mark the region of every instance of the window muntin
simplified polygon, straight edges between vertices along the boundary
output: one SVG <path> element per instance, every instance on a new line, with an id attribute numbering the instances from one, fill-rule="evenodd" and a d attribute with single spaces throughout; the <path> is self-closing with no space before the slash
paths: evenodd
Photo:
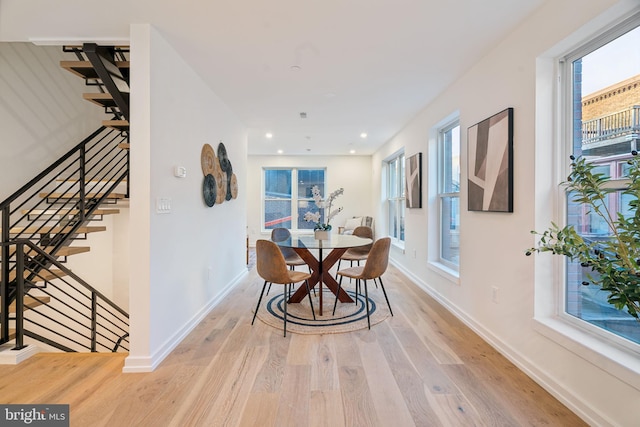
<path id="1" fill-rule="evenodd" d="M 404 242 L 405 238 L 404 231 L 405 226 L 404 222 L 405 216 L 405 187 L 404 183 L 405 169 L 405 154 L 401 153 L 387 162 L 388 168 L 388 181 L 387 185 L 388 203 L 388 217 L 389 221 L 388 226 L 390 237 L 397 242 Z"/>
<path id="2" fill-rule="evenodd" d="M 459 269 L 459 236 L 460 214 L 460 127 L 457 121 L 440 129 L 438 135 L 438 197 L 439 231 L 439 262 L 455 270 Z"/>
<path id="3" fill-rule="evenodd" d="M 638 150 L 636 136 L 640 128 L 638 119 L 640 112 L 640 57 L 637 53 L 637 47 L 640 43 L 640 29 L 637 21 L 634 29 L 625 28 L 584 46 L 581 51 L 565 58 L 567 66 L 564 82 L 570 90 L 566 118 L 571 152 L 576 156 L 583 155 L 596 165 L 595 171 L 618 181 L 620 190 L 609 195 L 605 203 L 610 211 L 628 215 L 629 197 L 622 194 L 627 173 L 626 159 L 632 150 Z M 608 293 L 593 285 L 581 285 L 590 281 L 588 274 L 592 272 L 578 263 L 567 261 L 564 288 L 564 313 L 594 326 L 593 330 L 607 331 L 640 344 L 640 331 L 637 327 L 637 321 L 626 312 L 618 310 L 606 301 Z M 595 241 L 610 238 L 611 231 L 603 220 L 584 206 L 571 201 L 571 195 L 566 195 L 567 224 L 573 225 L 583 238 Z"/>
<path id="4" fill-rule="evenodd" d="M 263 212 L 264 212 L 262 227 L 266 230 L 281 227 L 293 230 L 313 230 L 314 224 L 304 220 L 304 214 L 310 210 L 317 210 L 312 197 L 311 188 L 316 184 L 324 195 L 326 173 L 325 169 L 281 168 L 264 168 Z"/>

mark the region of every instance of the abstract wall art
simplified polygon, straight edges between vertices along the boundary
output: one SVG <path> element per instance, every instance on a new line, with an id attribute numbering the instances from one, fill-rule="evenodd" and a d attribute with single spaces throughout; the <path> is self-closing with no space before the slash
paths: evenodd
<path id="1" fill-rule="evenodd" d="M 468 128 L 468 211 L 505 212 L 513 212 L 513 108 L 508 108 Z"/>
<path id="2" fill-rule="evenodd" d="M 406 159 L 405 172 L 405 178 L 406 208 L 422 208 L 422 190 L 421 186 L 422 182 L 422 153 L 418 153 Z"/>

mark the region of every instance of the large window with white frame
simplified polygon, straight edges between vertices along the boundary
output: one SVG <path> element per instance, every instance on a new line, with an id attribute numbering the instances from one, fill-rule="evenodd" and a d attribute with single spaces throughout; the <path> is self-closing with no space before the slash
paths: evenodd
<path id="1" fill-rule="evenodd" d="M 606 209 L 625 215 L 628 210 L 628 196 L 623 194 L 626 162 L 632 150 L 638 150 L 640 125 L 640 17 L 636 16 L 604 34 L 590 41 L 560 60 L 562 72 L 562 91 L 564 95 L 563 132 L 567 146 L 565 151 L 585 158 L 596 166 L 596 171 L 619 181 L 620 191 L 609 194 Z M 640 345 L 640 329 L 635 319 L 627 313 L 616 309 L 607 302 L 607 293 L 590 283 L 588 276 L 590 270 L 575 262 L 566 262 L 563 298 L 563 316 L 583 321 L 583 326 L 595 334 L 610 337 L 611 333 Z M 608 238 L 611 234 L 608 225 L 582 205 L 572 201 L 570 196 L 561 192 L 562 203 L 566 208 L 566 222 L 574 227 L 585 240 L 595 241 Z M 568 174 L 569 160 L 562 159 L 563 165 Z"/>
<path id="2" fill-rule="evenodd" d="M 263 214 L 262 229 L 267 230 L 280 227 L 292 230 L 312 230 L 315 223 L 304 221 L 305 212 L 316 209 L 311 190 L 315 186 L 319 187 L 321 194 L 325 194 L 326 172 L 324 168 L 263 168 Z M 324 215 L 323 209 L 319 211 Z M 325 222 L 323 217 L 320 222 Z"/>
<path id="3" fill-rule="evenodd" d="M 404 242 L 405 238 L 404 234 L 405 230 L 405 187 L 404 183 L 405 171 L 405 157 L 404 152 L 397 154 L 387 161 L 388 176 L 387 183 L 388 222 L 389 236 L 397 243 Z"/>
<path id="4" fill-rule="evenodd" d="M 439 257 L 438 262 L 456 271 L 459 269 L 460 209 L 460 126 L 458 121 L 456 120 L 439 129 L 438 134 L 438 192 L 437 196 L 439 223 Z"/>

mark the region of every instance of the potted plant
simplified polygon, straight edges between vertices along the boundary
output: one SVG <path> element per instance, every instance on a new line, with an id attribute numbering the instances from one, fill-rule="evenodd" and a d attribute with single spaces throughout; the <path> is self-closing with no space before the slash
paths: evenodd
<path id="1" fill-rule="evenodd" d="M 622 193 L 630 199 L 625 215 L 609 210 L 607 200 L 608 195 L 620 190 L 619 186 L 615 187 L 608 176 L 594 172 L 594 165 L 582 157 L 577 158 L 571 156 L 571 172 L 567 180 L 562 185 L 567 189 L 572 200 L 587 206 L 590 211 L 605 221 L 610 231 L 610 237 L 600 240 L 590 240 L 580 235 L 572 225 L 560 227 L 554 223 L 543 233 L 532 231 L 538 238 L 537 246 L 526 250 L 526 256 L 538 252 L 550 252 L 580 262 L 581 266 L 590 270 L 587 281 L 582 282 L 583 285 L 595 284 L 608 293 L 607 301 L 619 310 L 624 310 L 640 322 L 640 209 L 640 159 L 634 150 L 633 157 L 628 160 L 629 167 L 628 174 L 629 181 Z"/>
<path id="2" fill-rule="evenodd" d="M 314 185 L 312 188 L 312 195 L 316 206 L 319 210 L 316 212 L 307 211 L 304 216 L 305 221 L 315 223 L 314 230 L 315 238 L 319 240 L 325 240 L 329 238 L 329 233 L 332 228 L 330 224 L 331 219 L 341 211 L 342 211 L 342 207 L 336 209 L 332 211 L 331 209 L 334 199 L 343 194 L 344 189 L 340 188 L 329 195 L 325 201 L 323 199 L 318 186 Z M 321 223 L 320 221 L 322 216 L 320 212 L 320 208 L 326 210 L 326 223 Z"/>

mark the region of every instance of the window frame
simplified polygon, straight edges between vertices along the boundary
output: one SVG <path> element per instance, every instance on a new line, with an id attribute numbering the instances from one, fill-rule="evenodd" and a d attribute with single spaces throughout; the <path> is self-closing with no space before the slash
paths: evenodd
<path id="1" fill-rule="evenodd" d="M 569 166 L 570 145 L 562 142 L 570 138 L 566 124 L 571 123 L 570 110 L 565 103 L 571 99 L 571 87 L 566 85 L 566 58 L 571 54 L 586 54 L 605 38 L 612 40 L 614 33 L 621 34 L 636 26 L 640 19 L 640 8 L 636 6 L 620 8 L 605 21 L 592 22 L 577 32 L 560 41 L 536 58 L 536 72 L 535 111 L 535 175 L 536 187 L 546 191 L 535 191 L 534 229 L 545 229 L 551 221 L 561 224 L 566 223 L 566 196 L 559 183 L 566 179 Z M 592 331 L 595 327 L 570 315 L 561 316 L 565 306 L 564 293 L 565 263 L 561 256 L 536 256 L 534 260 L 534 289 L 535 295 L 533 328 L 543 336 L 609 374 L 640 390 L 640 359 L 637 351 L 619 345 L 611 339 L 614 335 L 603 336 Z"/>
<path id="2" fill-rule="evenodd" d="M 405 239 L 404 230 L 404 223 L 406 215 L 405 171 L 405 164 L 406 158 L 404 150 L 400 150 L 385 160 L 387 172 L 386 186 L 387 219 L 388 234 L 391 239 L 393 244 L 404 248 Z M 397 225 L 397 230 L 392 223 L 393 217 L 391 214 L 392 205 L 396 207 L 396 214 L 395 218 L 399 218 Z M 393 182 L 392 181 L 392 165 L 395 164 L 395 191 L 392 191 Z"/>
<path id="3" fill-rule="evenodd" d="M 445 164 L 451 164 L 451 159 L 447 157 L 444 149 L 445 139 L 445 134 L 459 127 L 458 148 L 458 152 L 461 153 L 461 127 L 459 117 L 455 118 L 444 123 L 437 128 L 437 190 L 436 194 L 437 206 L 437 219 L 438 241 L 436 262 L 457 273 L 459 272 L 460 263 L 459 258 L 457 264 L 443 257 L 444 231 L 444 222 L 443 211 L 445 198 L 458 198 L 458 217 L 459 223 L 457 224 L 458 234 L 460 231 L 460 213 L 461 208 L 460 199 L 460 190 L 461 182 L 458 183 L 458 192 L 447 191 L 444 189 L 447 171 Z M 460 156 L 458 158 L 460 163 Z"/>
<path id="4" fill-rule="evenodd" d="M 557 158 L 558 168 L 565 177 L 570 173 L 570 163 L 567 159 L 572 154 L 575 135 L 573 90 L 574 76 L 573 62 L 599 49 L 628 32 L 640 26 L 640 13 L 637 13 L 598 35 L 588 38 L 578 47 L 558 58 L 560 105 L 559 133 L 562 137 Z M 556 290 L 556 316 L 563 321 L 581 330 L 586 334 L 606 345 L 620 347 L 640 355 L 640 344 L 636 344 L 601 327 L 588 322 L 568 312 L 567 304 L 568 300 L 567 294 L 569 283 L 567 276 L 568 269 L 566 259 L 556 263 L 556 275 L 560 284 Z M 560 189 L 557 193 L 557 197 L 560 214 L 556 219 L 556 223 L 565 225 L 569 223 L 568 214 L 568 193 Z M 625 178 L 610 180 L 611 187 L 622 188 L 630 181 Z M 617 160 L 613 159 L 617 166 Z"/>
<path id="5" fill-rule="evenodd" d="M 282 170 L 291 171 L 291 199 L 290 203 L 291 215 L 291 224 L 290 231 L 298 233 L 313 233 L 313 229 L 312 225 L 309 229 L 303 228 L 298 228 L 298 223 L 299 219 L 298 212 L 298 205 L 300 201 L 314 202 L 312 197 L 305 198 L 298 196 L 298 187 L 299 183 L 298 174 L 300 170 L 314 170 L 323 171 L 324 178 L 323 187 L 327 189 L 327 167 L 285 167 L 287 166 L 278 167 L 262 166 L 262 173 L 261 196 L 261 217 L 260 221 L 262 233 L 269 233 L 273 229 L 265 227 L 265 223 L 266 201 L 275 199 L 267 199 L 266 194 L 266 172 L 270 170 Z"/>

